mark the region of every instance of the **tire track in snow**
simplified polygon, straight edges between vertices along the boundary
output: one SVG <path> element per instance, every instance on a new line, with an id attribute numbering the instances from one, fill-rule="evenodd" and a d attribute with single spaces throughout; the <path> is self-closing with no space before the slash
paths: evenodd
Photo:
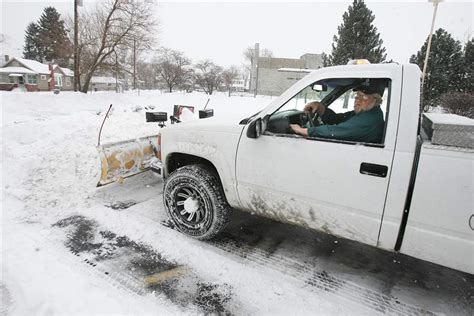
<path id="1" fill-rule="evenodd" d="M 65 244 L 73 254 L 100 273 L 104 277 L 108 277 L 114 285 L 124 289 L 133 294 L 142 296 L 148 294 L 163 295 L 175 304 L 187 310 L 192 310 L 198 313 L 213 314 L 222 314 L 229 315 L 237 312 L 241 314 L 240 306 L 233 294 L 232 288 L 229 284 L 209 283 L 201 278 L 189 268 L 167 259 L 148 246 L 135 242 L 124 236 L 118 236 L 112 232 L 105 230 L 101 230 L 97 223 L 82 216 L 78 215 L 66 218 L 57 222 L 52 226 L 67 230 Z"/>
<path id="2" fill-rule="evenodd" d="M 280 256 L 271 252 L 260 249 L 251 244 L 247 244 L 235 236 L 229 234 L 223 233 L 224 237 L 217 240 L 208 242 L 209 244 L 238 257 L 269 269 L 275 270 L 285 275 L 293 278 L 308 285 L 314 289 L 322 290 L 352 302 L 369 308 L 376 312 L 384 314 L 423 315 L 435 315 L 435 313 L 425 309 L 409 304 L 403 302 L 395 296 L 383 294 L 373 290 L 360 286 L 355 283 L 337 278 L 326 271 L 318 271 L 316 267 L 302 263 L 287 257 Z M 161 224 L 174 230 L 174 225 L 169 221 L 165 221 Z"/>

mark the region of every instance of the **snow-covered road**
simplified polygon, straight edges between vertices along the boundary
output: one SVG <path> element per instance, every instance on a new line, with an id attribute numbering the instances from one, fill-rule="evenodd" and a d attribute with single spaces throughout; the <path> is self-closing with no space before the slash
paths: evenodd
<path id="1" fill-rule="evenodd" d="M 149 172 L 128 179 L 122 184 L 113 184 L 100 188 L 95 187 L 99 174 L 99 160 L 96 148 L 98 130 L 105 111 L 111 102 L 115 109 L 103 128 L 103 141 L 123 140 L 156 133 L 157 126 L 144 123 L 144 107 L 153 106 L 155 111 L 171 111 L 174 104 L 194 105 L 200 110 L 209 98 L 203 94 L 162 94 L 157 91 L 141 91 L 140 96 L 135 93 L 118 94 L 112 93 L 77 94 L 71 93 L 2 93 L 2 231 L 1 235 L 2 269 L 0 288 L 2 315 L 189 314 L 203 313 L 246 314 L 425 314 L 430 313 L 473 314 L 473 276 L 327 235 L 309 231 L 236 211 L 228 228 L 216 239 L 210 242 L 200 242 L 186 237 L 174 231 L 167 221 L 162 204 L 162 180 Z M 240 119 L 256 112 L 270 102 L 271 98 L 229 97 L 219 94 L 211 97 L 209 107 L 214 108 L 216 117 Z"/>

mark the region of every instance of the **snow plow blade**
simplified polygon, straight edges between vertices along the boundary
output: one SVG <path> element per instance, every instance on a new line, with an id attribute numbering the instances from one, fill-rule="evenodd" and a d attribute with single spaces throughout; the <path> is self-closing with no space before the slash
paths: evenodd
<path id="1" fill-rule="evenodd" d="M 149 170 L 151 161 L 156 157 L 156 148 L 158 135 L 152 135 L 135 139 L 101 145 L 97 146 L 101 162 L 101 175 L 97 187 L 118 181 L 121 181 L 125 178 L 130 177 L 143 172 Z"/>

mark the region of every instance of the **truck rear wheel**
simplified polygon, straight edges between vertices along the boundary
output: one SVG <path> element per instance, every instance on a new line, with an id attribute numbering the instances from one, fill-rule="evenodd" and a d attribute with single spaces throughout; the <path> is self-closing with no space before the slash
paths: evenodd
<path id="1" fill-rule="evenodd" d="M 164 204 L 169 217 L 179 231 L 194 238 L 202 240 L 210 239 L 222 230 L 228 222 L 231 212 L 231 208 L 228 204 L 223 191 L 222 186 L 217 175 L 203 165 L 188 165 L 180 168 L 173 172 L 166 180 L 164 186 Z"/>

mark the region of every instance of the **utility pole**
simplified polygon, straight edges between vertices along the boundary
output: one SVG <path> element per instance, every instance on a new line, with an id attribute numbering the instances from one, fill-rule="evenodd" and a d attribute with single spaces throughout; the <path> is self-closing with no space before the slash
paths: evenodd
<path id="1" fill-rule="evenodd" d="M 255 84 L 255 88 L 254 97 L 256 97 L 258 93 L 258 83 L 259 77 L 258 79 L 259 75 L 259 67 L 257 62 L 256 69 L 256 73 Z"/>
<path id="2" fill-rule="evenodd" d="M 423 97 L 423 93 L 425 78 L 430 51 L 433 32 L 436 15 L 439 2 L 443 1 L 441 0 L 429 0 L 429 2 L 432 2 L 434 6 L 434 10 L 433 15 L 431 27 L 426 53 L 423 70 L 422 77 L 421 94 L 422 99 Z"/>
<path id="3" fill-rule="evenodd" d="M 79 77 L 79 66 L 78 47 L 78 6 L 81 1 L 80 5 L 82 5 L 82 0 L 74 0 L 74 91 L 76 92 L 78 91 Z"/>
<path id="4" fill-rule="evenodd" d="M 134 91 L 136 88 L 136 39 L 134 36 L 133 43 L 133 85 Z"/>
<path id="5" fill-rule="evenodd" d="M 255 85 L 254 96 L 255 98 L 258 92 L 258 82 L 259 64 L 259 43 L 256 43 L 255 46 L 254 51 L 255 69 L 255 76 L 254 81 L 255 79 Z"/>
<path id="6" fill-rule="evenodd" d="M 116 93 L 120 92 L 119 91 L 118 80 L 118 60 L 117 53 L 114 49 L 115 57 L 115 73 L 116 89 Z"/>

